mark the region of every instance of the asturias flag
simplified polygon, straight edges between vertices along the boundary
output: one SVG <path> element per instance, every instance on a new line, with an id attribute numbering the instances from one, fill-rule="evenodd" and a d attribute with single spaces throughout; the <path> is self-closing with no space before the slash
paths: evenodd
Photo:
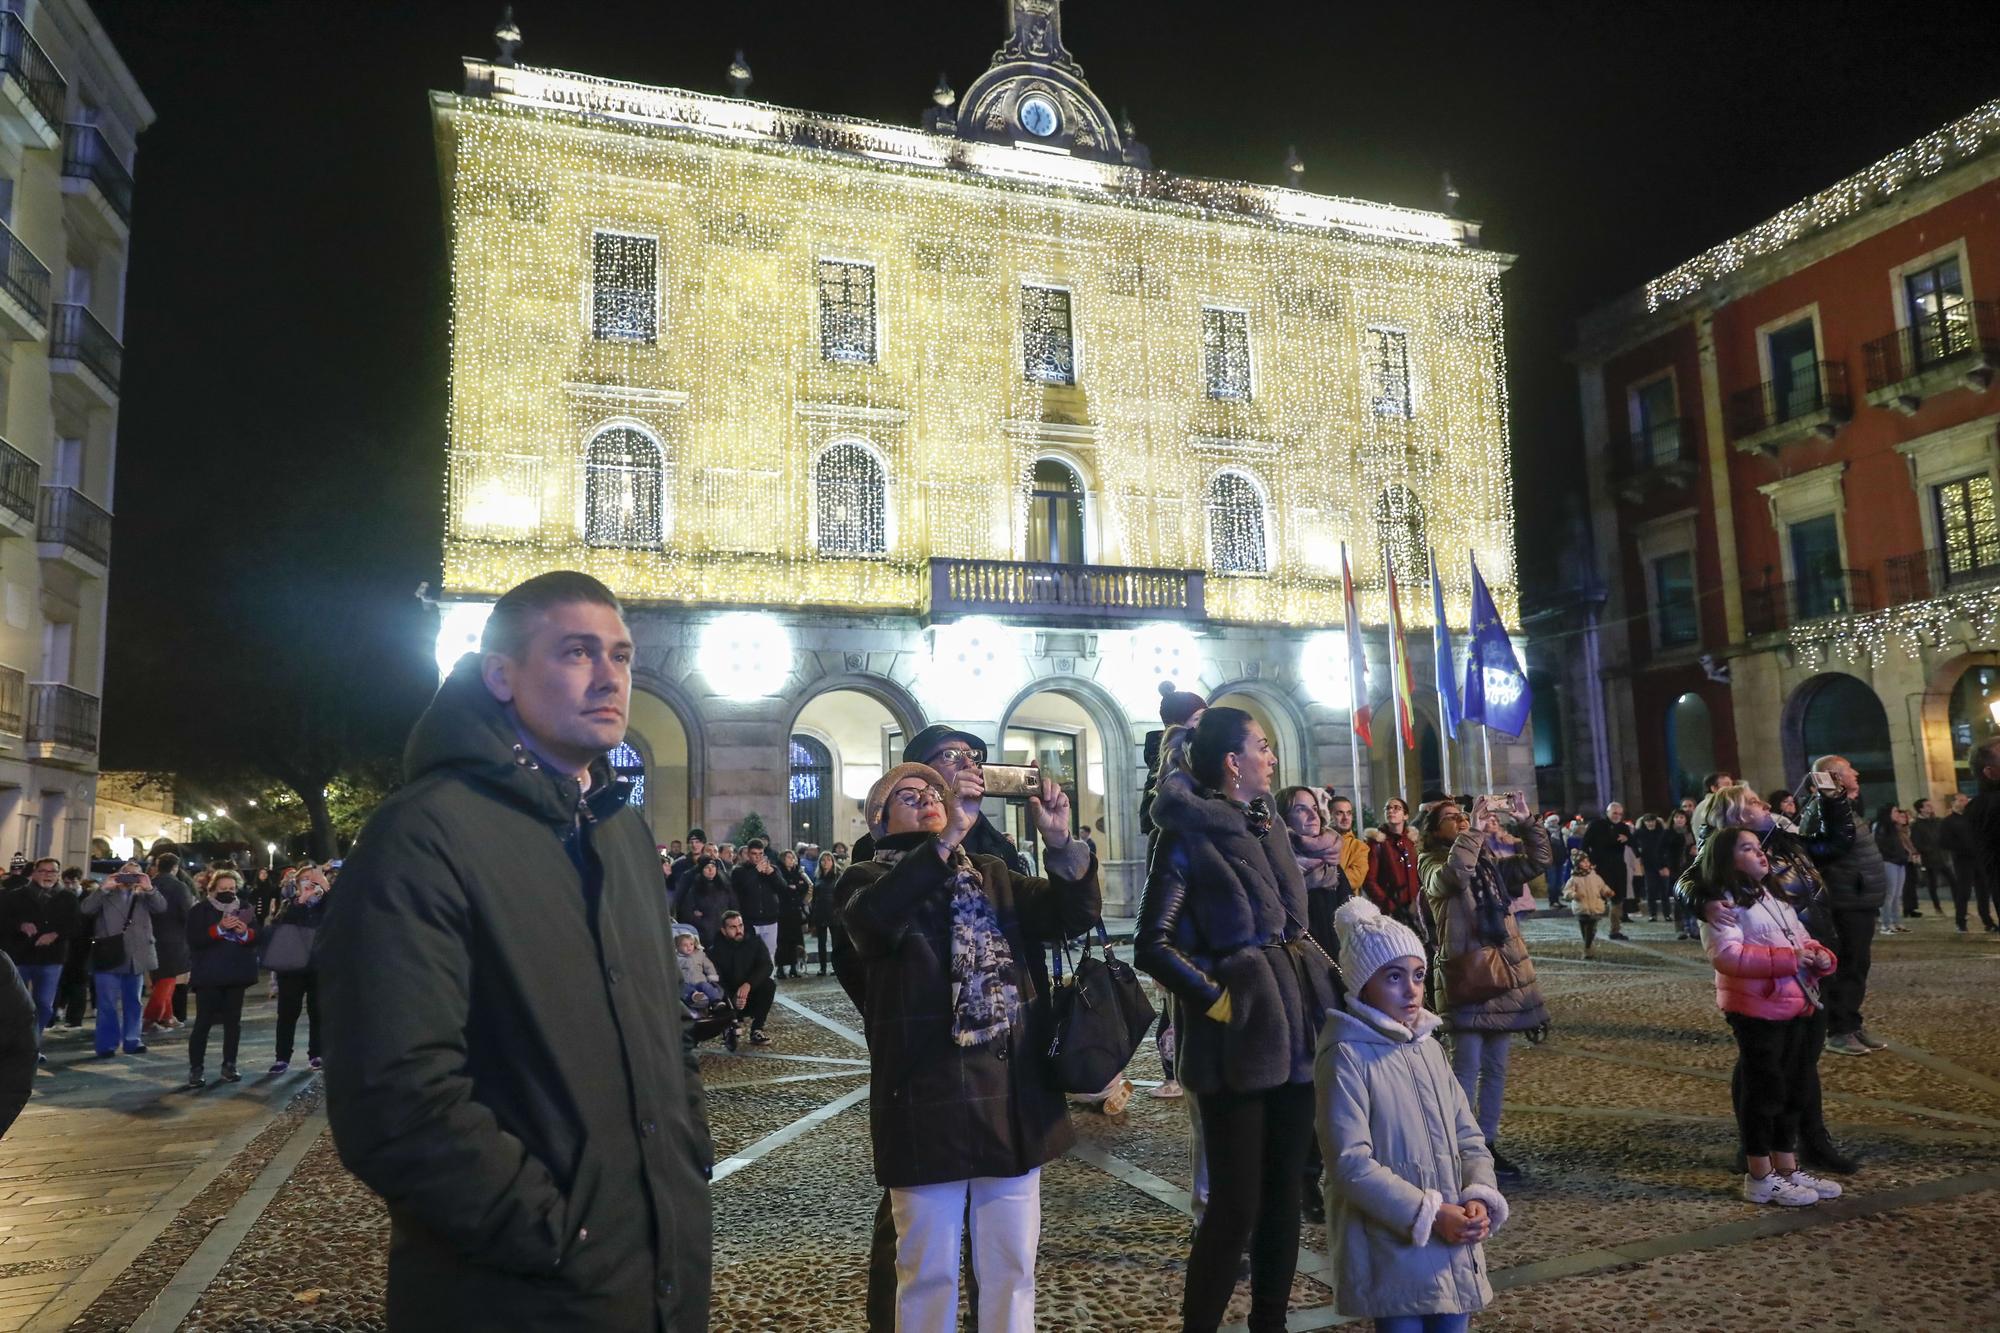
<path id="1" fill-rule="evenodd" d="M 1412 683 L 1392 561 L 1385 549 L 1384 553 L 1389 609 L 1389 631 L 1392 649 L 1392 688 L 1395 694 L 1397 717 L 1405 750 L 1414 750 L 1417 744 L 1413 724 Z"/>
<path id="2" fill-rule="evenodd" d="M 1349 659 L 1350 703 L 1354 732 L 1364 746 L 1372 746 L 1371 717 L 1364 645 L 1361 638 L 1351 573 L 1346 546 L 1343 541 L 1341 548 L 1344 606 L 1344 631 Z"/>
<path id="3" fill-rule="evenodd" d="M 1430 552 L 1434 624 L 1434 671 L 1440 711 L 1447 736 L 1455 740 L 1461 713 L 1454 671 L 1453 648 L 1444 610 L 1434 550 Z"/>
<path id="4" fill-rule="evenodd" d="M 1472 614 L 1462 716 L 1465 720 L 1474 721 L 1516 737 L 1522 734 L 1530 715 L 1531 695 L 1529 684 L 1474 559 L 1472 563 Z"/>

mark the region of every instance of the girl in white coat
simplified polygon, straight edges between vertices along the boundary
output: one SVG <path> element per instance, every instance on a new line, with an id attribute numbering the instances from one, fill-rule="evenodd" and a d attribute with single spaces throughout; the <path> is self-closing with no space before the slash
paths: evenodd
<path id="1" fill-rule="evenodd" d="M 1508 1218 L 1508 1203 L 1496 1188 L 1490 1151 L 1457 1079 L 1432 1034 L 1443 1020 L 1422 1007 L 1426 966 L 1422 941 L 1408 928 L 1357 896 L 1335 913 L 1342 972 L 1350 988 L 1344 1012 L 1329 1012 L 1316 1058 L 1317 1128 L 1325 1161 L 1330 1262 L 1336 1274 L 1336 1308 L 1343 1316 L 1372 1318 L 1380 1333 L 1457 1333 L 1491 1300 L 1481 1243 Z"/>

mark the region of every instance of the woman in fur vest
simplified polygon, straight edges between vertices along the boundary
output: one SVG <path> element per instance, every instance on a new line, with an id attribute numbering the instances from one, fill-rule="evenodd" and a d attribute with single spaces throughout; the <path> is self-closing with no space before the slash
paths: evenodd
<path id="1" fill-rule="evenodd" d="M 1277 766 L 1268 739 L 1246 711 L 1214 706 L 1202 714 L 1188 748 L 1191 783 L 1161 784 L 1151 814 L 1162 832 L 1142 900 L 1135 950 L 1137 964 L 1176 997 L 1183 1019 L 1176 1073 L 1199 1105 L 1210 1184 L 1208 1206 L 1196 1230 L 1187 1266 L 1182 1311 L 1183 1328 L 1201 1333 L 1218 1328 L 1235 1285 L 1238 1261 L 1252 1238 L 1250 1330 L 1282 1330 L 1297 1259 L 1300 1192 L 1313 1123 L 1313 1063 L 1320 1023 L 1335 1000 L 1331 962 L 1307 937 L 1307 889 L 1285 827 L 1273 819 L 1268 802 Z"/>

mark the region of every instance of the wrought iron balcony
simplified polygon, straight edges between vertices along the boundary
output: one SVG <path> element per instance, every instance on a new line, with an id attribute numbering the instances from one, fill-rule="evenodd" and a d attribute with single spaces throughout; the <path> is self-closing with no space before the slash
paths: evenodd
<path id="1" fill-rule="evenodd" d="M 41 502 L 37 530 L 37 542 L 61 551 L 73 551 L 103 566 L 109 566 L 113 516 L 72 487 L 45 485 L 41 489 Z"/>
<path id="2" fill-rule="evenodd" d="M 1885 605 L 1892 606 L 1925 600 L 1940 595 L 1951 588 L 2000 580 L 2000 551 L 1977 551 L 1950 553 L 1933 548 L 1893 558 L 1883 561 Z"/>
<path id="3" fill-rule="evenodd" d="M 22 520 L 25 527 L 32 530 L 37 523 L 39 500 L 39 463 L 0 438 L 0 511 Z"/>
<path id="4" fill-rule="evenodd" d="M 2000 365 L 2000 305 L 1989 301 L 1963 301 L 1864 345 L 1868 402 L 1914 413 L 1927 395 L 1960 386 L 1982 392 L 1992 381 L 1995 367 Z"/>
<path id="5" fill-rule="evenodd" d="M 929 612 L 934 616 L 969 614 L 1006 615 L 1058 619 L 1172 619 L 1199 620 L 1205 618 L 1205 574 L 1198 571 L 969 559 L 932 559 Z"/>
<path id="6" fill-rule="evenodd" d="M 0 734 L 19 737 L 25 735 L 28 683 L 26 673 L 13 667 L 0 665 Z"/>
<path id="7" fill-rule="evenodd" d="M 94 125 L 72 124 L 67 126 L 63 167 L 64 177 L 93 184 L 119 219 L 129 225 L 131 218 L 134 188 L 133 178 L 98 128 Z"/>
<path id="8" fill-rule="evenodd" d="M 0 222 L 0 250 L 4 250 L 4 262 L 0 262 L 0 298 L 0 321 L 20 341 L 38 341 L 45 335 L 49 312 L 50 272 L 4 222 Z"/>
<path id="9" fill-rule="evenodd" d="M 38 683 L 29 684 L 26 735 L 27 742 L 91 753 L 97 751 L 100 702 L 98 698 L 66 684 Z"/>
<path id="10" fill-rule="evenodd" d="M 1750 636 L 1779 633 L 1794 625 L 1837 615 L 1873 611 L 1877 608 L 1872 578 L 1867 570 L 1829 569 L 1813 575 L 1784 582 L 1772 582 L 1742 590 L 1745 631 Z"/>
<path id="11" fill-rule="evenodd" d="M 1737 448 L 1747 451 L 1768 449 L 1811 432 L 1829 440 L 1853 415 L 1845 364 L 1831 361 L 1812 363 L 1811 374 L 1796 373 L 1787 382 L 1771 381 L 1734 393 L 1730 403 L 1730 433 Z"/>
<path id="12" fill-rule="evenodd" d="M 6 89 L 10 101 L 16 97 L 42 119 L 42 125 L 33 127 L 34 136 L 45 147 L 55 147 L 53 135 L 60 132 L 66 98 L 66 81 L 42 48 L 29 32 L 21 16 L 10 11 L 0 14 L 0 83 L 14 86 Z"/>
<path id="13" fill-rule="evenodd" d="M 1662 487 L 1683 488 L 1695 478 L 1699 469 L 1694 435 L 1688 422 L 1675 419 L 1653 424 L 1645 429 L 1630 432 L 1619 441 L 1613 457 L 1613 474 L 1620 496 L 1637 504 Z"/>
<path id="14" fill-rule="evenodd" d="M 96 378 L 114 399 L 118 394 L 122 372 L 122 345 L 83 305 L 58 303 L 55 307 L 55 327 L 51 339 L 51 360 L 72 362 L 81 366 Z"/>

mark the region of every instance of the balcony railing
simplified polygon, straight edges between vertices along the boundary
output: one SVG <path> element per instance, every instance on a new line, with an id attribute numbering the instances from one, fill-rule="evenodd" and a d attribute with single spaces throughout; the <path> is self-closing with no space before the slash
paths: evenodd
<path id="1" fill-rule="evenodd" d="M 2000 551 L 1990 550 L 1950 554 L 1936 549 L 1927 549 L 1883 561 L 1885 605 L 1901 605 L 1938 596 L 1953 587 L 2000 580 Z"/>
<path id="2" fill-rule="evenodd" d="M 1779 632 L 1797 624 L 1836 615 L 1878 610 L 1870 572 L 1863 570 L 1830 569 L 1814 575 L 1785 582 L 1773 582 L 1743 589 L 1743 609 L 1746 634 L 1753 636 Z"/>
<path id="3" fill-rule="evenodd" d="M 1687 421 L 1673 419 L 1628 432 L 1617 444 L 1613 459 L 1613 473 L 1621 494 L 1636 503 L 1656 485 L 1684 485 L 1696 475 L 1698 466 L 1694 435 Z"/>
<path id="4" fill-rule="evenodd" d="M 39 464 L 4 440 L 0 438 L 0 507 L 31 523 L 37 523 L 39 498 Z"/>
<path id="5" fill-rule="evenodd" d="M 121 220 L 130 224 L 134 187 L 133 178 L 98 128 L 92 125 L 72 124 L 67 127 L 63 168 L 64 176 L 90 181 L 96 186 Z"/>
<path id="6" fill-rule="evenodd" d="M 26 740 L 88 752 L 97 751 L 100 701 L 96 697 L 68 685 L 52 683 L 33 683 L 28 686 Z"/>
<path id="7" fill-rule="evenodd" d="M 4 267 L 0 267 L 0 286 L 32 314 L 37 323 L 48 319 L 50 283 L 49 271 L 4 222 L 0 222 L 0 247 L 4 247 Z"/>
<path id="8" fill-rule="evenodd" d="M 1990 366 L 2000 358 L 2000 305 L 1989 301 L 1963 301 L 1864 345 L 1868 392 L 1872 394 L 1898 392 L 1934 370 L 1942 371 L 1961 366 L 1971 369 Z"/>
<path id="9" fill-rule="evenodd" d="M 37 540 L 46 543 L 58 543 L 108 567 L 112 532 L 112 515 L 73 488 L 46 484 L 41 489 L 41 504 L 37 528 Z"/>
<path id="10" fill-rule="evenodd" d="M 63 125 L 63 109 L 66 98 L 66 82 L 54 64 L 28 31 L 21 17 L 13 12 L 0 13 L 0 76 L 16 78 L 22 85 L 29 101 L 42 115 L 49 127 L 55 128 Z"/>
<path id="11" fill-rule="evenodd" d="M 1203 619 L 1205 615 L 1205 575 L 1196 571 L 967 559 L 935 559 L 931 560 L 931 614 L 956 613 L 1011 614 L 1088 619 Z"/>
<path id="12" fill-rule="evenodd" d="M 25 729 L 28 685 L 26 673 L 16 668 L 0 665 L 0 734 L 22 737 Z"/>
<path id="13" fill-rule="evenodd" d="M 91 371 L 114 393 L 118 392 L 122 370 L 122 346 L 85 306 L 59 303 L 55 307 L 55 327 L 51 340 L 51 358 L 75 360 Z"/>
<path id="14" fill-rule="evenodd" d="M 1731 399 L 1731 436 L 1740 441 L 1796 423 L 1800 432 L 1817 427 L 1835 426 L 1851 418 L 1852 410 L 1845 365 L 1838 362 L 1813 362 L 1811 373 L 1797 373 L 1787 382 L 1770 381 L 1735 393 Z"/>

